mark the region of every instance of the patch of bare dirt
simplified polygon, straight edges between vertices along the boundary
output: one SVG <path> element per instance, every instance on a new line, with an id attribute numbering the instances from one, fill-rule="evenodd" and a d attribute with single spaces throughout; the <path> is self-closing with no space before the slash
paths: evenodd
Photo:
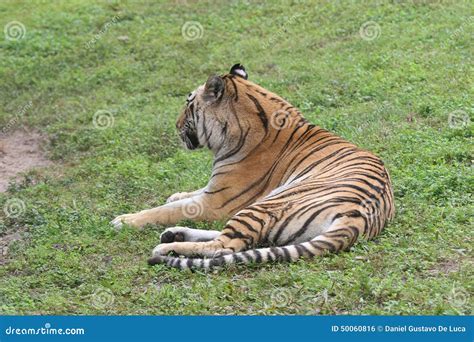
<path id="1" fill-rule="evenodd" d="M 15 178 L 19 173 L 27 171 L 33 168 L 47 166 L 52 163 L 45 157 L 45 152 L 41 149 L 41 145 L 44 141 L 44 137 L 39 133 L 31 131 L 17 130 L 5 136 L 0 135 L 0 192 L 6 192 L 10 179 Z"/>
<path id="2" fill-rule="evenodd" d="M 447 260 L 443 260 L 439 261 L 436 267 L 428 271 L 429 273 L 430 274 L 435 276 L 441 274 L 447 275 L 454 272 L 458 272 L 460 269 L 461 261 L 458 259 L 445 259 Z"/>

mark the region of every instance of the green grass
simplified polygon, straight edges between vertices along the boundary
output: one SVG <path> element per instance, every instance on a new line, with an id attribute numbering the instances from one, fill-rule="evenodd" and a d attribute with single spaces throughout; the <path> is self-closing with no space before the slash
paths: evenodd
<path id="1" fill-rule="evenodd" d="M 50 137 L 45 149 L 56 164 L 44 170 L 29 172 L 0 196 L 0 209 L 11 199 L 23 200 L 26 210 L 17 218 L 1 216 L 0 235 L 20 230 L 23 238 L 10 247 L 8 264 L 0 266 L 0 314 L 450 314 L 472 314 L 473 270 L 472 242 L 473 222 L 473 54 L 472 37 L 474 26 L 470 1 L 419 1 L 366 2 L 274 3 L 233 1 L 210 4 L 191 1 L 164 2 L 160 4 L 78 1 L 35 4 L 16 2 L 0 2 L 0 28 L 15 19 L 25 25 L 26 35 L 18 41 L 0 40 L 0 129 L 17 116 L 14 128 L 33 127 Z M 117 215 L 160 205 L 174 192 L 194 190 L 205 185 L 210 172 L 211 155 L 206 151 L 187 152 L 182 149 L 173 125 L 188 93 L 214 73 L 224 73 L 237 61 L 245 65 L 251 80 L 286 98 L 314 122 L 381 156 L 391 173 L 397 202 L 397 217 L 374 241 L 358 243 L 350 252 L 297 263 L 228 268 L 218 273 L 183 272 L 162 266 L 148 267 L 145 262 L 164 227 L 115 231 L 108 222 Z M 202 38 L 190 42 L 182 37 L 181 27 L 188 21 L 198 21 L 203 27 Z M 106 110 L 115 118 L 113 126 L 103 130 L 93 127 L 94 112 Z M 370 41 L 360 38 L 359 27 L 370 20 L 380 25 L 380 36 Z M 450 127 L 448 117 L 454 110 L 467 124 Z M 191 226 L 221 228 L 223 223 L 186 223 Z M 31 100 L 33 106 L 23 115 L 16 115 Z M 100 38 L 86 48 L 97 33 Z M 128 35 L 128 42 L 117 39 Z"/>

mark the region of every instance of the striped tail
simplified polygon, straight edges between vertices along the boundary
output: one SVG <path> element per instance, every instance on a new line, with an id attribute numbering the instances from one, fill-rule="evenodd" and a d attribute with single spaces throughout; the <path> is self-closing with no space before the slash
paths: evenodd
<path id="1" fill-rule="evenodd" d="M 163 264 L 180 269 L 201 269 L 208 270 L 226 265 L 233 264 L 267 263 L 272 262 L 291 261 L 295 261 L 301 258 L 309 258 L 322 255 L 328 252 L 336 253 L 342 250 L 347 249 L 353 245 L 359 236 L 359 230 L 355 227 L 347 227 L 345 228 L 332 231 L 318 236 L 311 241 L 298 244 L 279 247 L 273 247 L 257 249 L 229 254 L 212 258 L 189 258 L 175 257 L 160 255 L 154 256 L 148 260 L 149 265 Z"/>

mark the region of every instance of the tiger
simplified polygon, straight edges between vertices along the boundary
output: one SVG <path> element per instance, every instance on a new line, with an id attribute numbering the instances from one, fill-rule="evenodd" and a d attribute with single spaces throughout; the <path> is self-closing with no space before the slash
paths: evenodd
<path id="1" fill-rule="evenodd" d="M 372 240 L 395 215 L 394 197 L 389 173 L 379 157 L 308 121 L 299 110 L 279 96 L 250 81 L 245 67 L 236 63 L 227 74 L 210 76 L 206 82 L 190 93 L 176 123 L 179 136 L 187 149 L 208 148 L 213 154 L 212 172 L 206 187 L 192 192 L 181 192 L 170 196 L 164 205 L 136 213 L 117 216 L 111 223 L 118 229 L 124 224 L 136 227 L 152 224 L 171 226 L 185 220 L 226 222 L 222 230 L 205 230 L 179 226 L 167 228 L 160 236 L 160 243 L 153 250 L 149 265 L 161 264 L 180 269 L 198 269 L 209 270 L 233 264 L 259 264 L 285 261 L 292 262 L 347 250 L 361 237 Z"/>

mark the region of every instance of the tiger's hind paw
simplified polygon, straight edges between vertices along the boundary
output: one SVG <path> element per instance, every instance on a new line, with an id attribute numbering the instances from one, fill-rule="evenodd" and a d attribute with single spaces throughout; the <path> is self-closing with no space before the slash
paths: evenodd
<path id="1" fill-rule="evenodd" d="M 174 227 L 172 228 L 167 228 L 160 236 L 160 242 L 163 243 L 181 242 L 185 241 L 185 235 L 184 230 L 187 228 L 183 227 Z"/>

